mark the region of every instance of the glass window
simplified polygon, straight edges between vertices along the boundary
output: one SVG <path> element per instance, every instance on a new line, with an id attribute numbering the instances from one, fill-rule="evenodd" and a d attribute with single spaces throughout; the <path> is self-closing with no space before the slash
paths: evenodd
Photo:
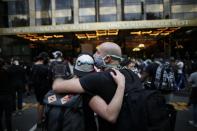
<path id="1" fill-rule="evenodd" d="M 95 5 L 95 0 L 80 0 L 79 3 L 79 7 L 81 8 L 94 7 Z"/>
<path id="2" fill-rule="evenodd" d="M 116 21 L 116 14 L 114 15 L 101 15 L 100 17 L 100 21 L 104 22 L 111 21 Z"/>
<path id="3" fill-rule="evenodd" d="M 69 9 L 73 7 L 73 0 L 56 0 L 56 10 L 65 9 Z"/>
<path id="4" fill-rule="evenodd" d="M 187 12 L 189 13 L 176 13 L 172 14 L 172 19 L 193 19 L 197 18 L 197 13 L 191 12 Z"/>
<path id="5" fill-rule="evenodd" d="M 146 13 L 147 20 L 151 20 L 162 19 L 162 13 Z"/>
<path id="6" fill-rule="evenodd" d="M 80 23 L 86 23 L 95 22 L 95 16 L 80 16 L 79 19 L 80 19 Z"/>
<path id="7" fill-rule="evenodd" d="M 62 24 L 66 24 L 73 23 L 73 0 L 56 0 L 56 5 L 55 3 L 56 7 L 55 15 L 56 19 L 56 23 L 57 25 Z"/>
<path id="8" fill-rule="evenodd" d="M 51 1 L 49 0 L 36 0 L 36 5 L 35 3 L 36 7 L 35 6 L 36 10 L 36 25 L 51 25 L 52 22 L 51 17 Z"/>
<path id="9" fill-rule="evenodd" d="M 46 11 L 51 10 L 51 0 L 36 0 L 36 5 L 35 3 L 36 7 L 36 11 Z"/>
<path id="10" fill-rule="evenodd" d="M 162 19 L 163 17 L 163 9 L 164 11 L 163 7 L 164 9 L 163 4 L 163 0 L 145 0 L 145 6 L 146 14 L 146 18 L 147 20 L 151 20 Z"/>
<path id="11" fill-rule="evenodd" d="M 105 6 L 103 7 L 110 6 L 115 6 L 116 4 L 116 0 L 99 0 L 100 6 Z"/>
<path id="12" fill-rule="evenodd" d="M 163 0 L 146 0 L 146 4 L 156 4 L 163 3 Z"/>
<path id="13" fill-rule="evenodd" d="M 138 20 L 142 19 L 142 15 L 138 13 L 128 13 L 124 15 L 124 19 L 127 20 Z"/>
<path id="14" fill-rule="evenodd" d="M 56 25 L 65 24 L 65 23 L 70 24 L 68 23 L 73 23 L 73 20 L 68 17 L 58 17 L 60 18 L 56 18 Z"/>
<path id="15" fill-rule="evenodd" d="M 28 26 L 29 24 L 29 11 L 28 0 L 24 0 L 22 1 L 9 1 L 7 2 L 8 12 L 8 19 L 9 27 L 13 27 Z"/>
<path id="16" fill-rule="evenodd" d="M 141 0 L 124 0 L 124 5 L 131 5 L 136 4 L 134 5 L 139 4 L 141 3 Z"/>
<path id="17" fill-rule="evenodd" d="M 124 3 L 124 20 L 141 20 L 143 17 L 142 11 L 141 0 L 125 0 Z"/>
<path id="18" fill-rule="evenodd" d="M 197 0 L 172 0 L 172 4 L 171 8 L 172 18 L 175 19 L 195 19 L 197 15 L 197 11 L 195 11 L 195 10 L 197 6 Z"/>
<path id="19" fill-rule="evenodd" d="M 51 19 L 49 18 L 38 18 L 40 19 L 36 19 L 36 25 L 51 25 L 52 23 Z"/>
<path id="20" fill-rule="evenodd" d="M 8 15 L 24 14 L 26 14 L 28 13 L 28 1 L 26 0 L 22 0 L 24 1 L 11 1 L 7 2 L 8 4 Z"/>
<path id="21" fill-rule="evenodd" d="M 99 13 L 99 18 L 100 22 L 112 21 L 116 21 L 117 19 L 117 13 L 116 4 L 116 0 L 100 0 L 99 3 L 100 9 L 99 7 L 99 11 L 100 15 Z"/>
<path id="22" fill-rule="evenodd" d="M 95 6 L 95 0 L 80 0 L 79 3 L 79 22 L 82 23 L 95 22 L 96 20 L 95 15 L 96 17 Z"/>
<path id="23" fill-rule="evenodd" d="M 197 4 L 197 0 L 172 0 L 171 3 L 174 4 Z"/>

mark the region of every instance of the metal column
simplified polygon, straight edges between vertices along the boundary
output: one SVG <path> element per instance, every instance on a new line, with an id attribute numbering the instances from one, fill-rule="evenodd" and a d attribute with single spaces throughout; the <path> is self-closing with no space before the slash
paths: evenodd
<path id="1" fill-rule="evenodd" d="M 141 10 L 142 20 L 146 20 L 146 0 L 141 0 Z"/>
<path id="2" fill-rule="evenodd" d="M 99 0 L 95 0 L 95 21 L 97 22 L 101 21 L 99 19 L 100 9 L 98 8 L 100 8 L 99 4 Z"/>
<path id="3" fill-rule="evenodd" d="M 117 0 L 116 3 L 117 1 L 117 21 L 122 21 L 122 4 L 123 0 L 121 3 L 121 0 Z"/>
<path id="4" fill-rule="evenodd" d="M 164 8 L 163 13 L 163 18 L 166 19 L 170 19 L 171 17 L 171 4 L 170 0 L 163 0 L 163 4 Z"/>
<path id="5" fill-rule="evenodd" d="M 29 0 L 29 18 L 30 26 L 35 26 L 36 22 L 36 21 L 35 18 L 36 20 L 36 15 L 35 4 L 35 0 Z"/>
<path id="6" fill-rule="evenodd" d="M 79 22 L 79 0 L 73 0 L 73 2 L 74 14 L 73 12 L 74 16 L 73 15 L 74 18 L 74 24 L 78 24 Z"/>
<path id="7" fill-rule="evenodd" d="M 52 16 L 51 14 L 52 18 L 51 17 L 52 20 L 52 25 L 56 25 L 56 19 L 55 14 L 56 8 L 55 10 L 56 5 L 55 0 L 51 0 L 51 8 L 52 6 L 51 12 Z"/>

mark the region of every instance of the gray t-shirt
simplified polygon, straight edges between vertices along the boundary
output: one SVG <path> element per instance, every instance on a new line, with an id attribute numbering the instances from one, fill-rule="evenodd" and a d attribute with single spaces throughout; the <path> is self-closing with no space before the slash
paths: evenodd
<path id="1" fill-rule="evenodd" d="M 197 72 L 192 73 L 189 77 L 188 82 L 192 84 L 192 85 L 190 86 L 195 87 L 197 88 Z"/>

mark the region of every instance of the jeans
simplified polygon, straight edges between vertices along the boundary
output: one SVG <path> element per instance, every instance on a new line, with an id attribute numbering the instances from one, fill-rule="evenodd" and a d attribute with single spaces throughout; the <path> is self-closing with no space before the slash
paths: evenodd
<path id="1" fill-rule="evenodd" d="M 22 90 L 18 90 L 17 93 L 17 104 L 18 110 L 22 110 L 23 97 L 23 93 Z"/>
<path id="2" fill-rule="evenodd" d="M 176 82 L 178 90 L 185 88 L 185 78 L 184 74 L 178 74 L 177 77 Z"/>
<path id="3" fill-rule="evenodd" d="M 13 111 L 16 111 L 16 105 L 18 110 L 22 110 L 23 97 L 23 93 L 22 90 L 18 90 L 14 93 L 13 94 L 13 99 L 14 103 L 13 106 Z M 17 106 L 16 103 L 16 97 L 17 99 Z M 16 95 L 17 92 L 17 97 Z"/>

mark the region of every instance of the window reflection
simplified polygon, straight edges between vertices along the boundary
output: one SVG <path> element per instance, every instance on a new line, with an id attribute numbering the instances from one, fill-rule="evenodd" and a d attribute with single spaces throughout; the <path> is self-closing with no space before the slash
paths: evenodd
<path id="1" fill-rule="evenodd" d="M 171 3 L 176 4 L 197 4 L 197 0 L 171 0 Z"/>
<path id="2" fill-rule="evenodd" d="M 56 10 L 65 9 L 70 9 L 73 5 L 73 0 L 56 0 Z"/>
<path id="3" fill-rule="evenodd" d="M 117 16 L 116 12 L 117 12 L 116 4 L 116 0 L 100 0 L 99 3 L 99 7 L 100 5 L 99 9 L 100 17 L 99 17 L 101 22 L 111 21 L 115 21 L 117 20 Z"/>
<path id="4" fill-rule="evenodd" d="M 56 21 L 56 25 L 62 24 L 66 24 L 73 23 L 73 0 L 56 0 L 56 4 L 55 2 L 56 8 L 55 15 L 56 19 L 55 17 Z"/>
<path id="5" fill-rule="evenodd" d="M 151 20 L 162 19 L 163 17 L 163 0 L 145 0 L 146 17 L 147 20 Z"/>
<path id="6" fill-rule="evenodd" d="M 173 19 L 195 19 L 197 17 L 197 13 L 196 9 L 197 5 L 197 0 L 172 0 L 171 8 L 172 18 Z"/>
<path id="7" fill-rule="evenodd" d="M 36 5 L 35 9 L 36 7 L 36 25 L 51 25 L 52 22 L 51 17 L 51 1 L 47 0 L 36 0 L 35 7 Z"/>
<path id="8" fill-rule="evenodd" d="M 9 27 L 13 27 L 28 26 L 29 24 L 29 16 L 28 5 L 28 1 L 26 0 L 22 0 L 24 1 L 9 1 L 7 2 L 8 10 L 8 15 Z"/>
<path id="9" fill-rule="evenodd" d="M 142 8 L 141 4 L 141 0 L 125 0 L 124 3 L 124 20 L 138 20 L 143 19 Z"/>
<path id="10" fill-rule="evenodd" d="M 109 6 L 109 7 L 117 5 L 116 4 L 116 0 L 99 0 L 100 6 L 102 7 L 103 6 L 104 7 Z"/>
<path id="11" fill-rule="evenodd" d="M 95 0 L 80 0 L 79 3 L 79 22 L 81 23 L 85 23 L 94 22 L 96 21 L 95 14 L 96 16 L 95 5 Z"/>
<path id="12" fill-rule="evenodd" d="M 36 11 L 49 11 L 51 8 L 51 0 L 34 0 L 36 1 L 35 6 L 36 4 Z"/>

